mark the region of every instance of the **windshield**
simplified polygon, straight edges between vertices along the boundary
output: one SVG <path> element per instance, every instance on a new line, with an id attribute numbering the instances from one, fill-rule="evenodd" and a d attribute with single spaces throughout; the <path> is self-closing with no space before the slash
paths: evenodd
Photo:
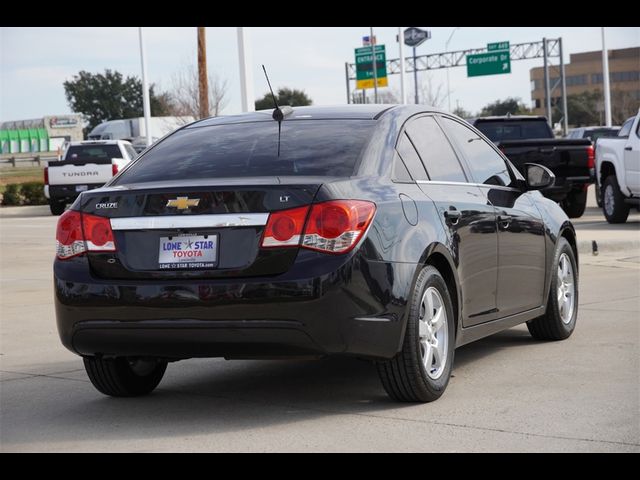
<path id="1" fill-rule="evenodd" d="M 278 123 L 274 121 L 221 125 L 183 129 L 166 138 L 138 160 L 117 179 L 115 184 L 139 183 L 157 181 L 208 178 L 233 177 L 305 175 L 322 176 L 352 176 L 357 160 L 375 125 L 375 121 L 347 120 L 294 120 L 282 122 L 280 153 L 278 157 Z"/>
<path id="2" fill-rule="evenodd" d="M 492 141 L 496 142 L 504 140 L 512 140 L 535 139 L 554 138 L 546 122 L 544 121 L 527 121 L 529 120 L 517 121 L 479 121 L 474 125 L 477 128 Z"/>

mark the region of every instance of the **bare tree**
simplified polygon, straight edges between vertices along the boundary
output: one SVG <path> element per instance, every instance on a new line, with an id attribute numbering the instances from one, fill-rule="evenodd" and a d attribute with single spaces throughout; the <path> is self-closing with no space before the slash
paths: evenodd
<path id="1" fill-rule="evenodd" d="M 419 99 L 421 104 L 424 104 L 439 108 L 443 106 L 447 96 L 443 86 L 441 83 L 435 85 L 431 76 L 424 73 L 418 83 Z"/>
<path id="2" fill-rule="evenodd" d="M 200 118 L 199 79 L 197 69 L 192 63 L 172 75 L 172 87 L 170 91 L 171 99 L 171 111 L 173 115 L 196 118 Z M 227 79 L 221 79 L 215 72 L 208 75 L 209 95 L 209 116 L 219 116 L 228 103 L 227 92 Z"/>

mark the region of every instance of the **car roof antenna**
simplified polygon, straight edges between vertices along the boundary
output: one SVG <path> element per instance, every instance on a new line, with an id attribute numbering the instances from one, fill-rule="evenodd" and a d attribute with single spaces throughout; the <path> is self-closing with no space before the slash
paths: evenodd
<path id="1" fill-rule="evenodd" d="M 278 122 L 278 158 L 280 154 L 281 123 L 285 116 L 293 113 L 292 107 L 288 106 L 279 107 L 277 101 L 270 83 L 269 78 L 264 65 L 262 66 L 270 91 L 275 107 L 271 117 Z"/>

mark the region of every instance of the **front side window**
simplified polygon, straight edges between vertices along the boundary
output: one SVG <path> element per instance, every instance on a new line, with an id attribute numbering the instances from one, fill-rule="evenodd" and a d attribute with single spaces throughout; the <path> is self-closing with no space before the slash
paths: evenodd
<path id="1" fill-rule="evenodd" d="M 420 117 L 410 122 L 406 128 L 406 132 L 416 148 L 431 180 L 438 181 L 466 182 L 467 180 L 459 161 L 454 151 L 445 135 L 433 117 L 429 116 L 425 117 Z"/>
<path id="2" fill-rule="evenodd" d="M 509 186 L 512 182 L 511 172 L 502 157 L 483 139 L 479 135 L 469 128 L 444 116 L 441 120 L 446 131 L 453 139 L 466 158 L 474 178 L 477 183 L 503 186 Z"/>

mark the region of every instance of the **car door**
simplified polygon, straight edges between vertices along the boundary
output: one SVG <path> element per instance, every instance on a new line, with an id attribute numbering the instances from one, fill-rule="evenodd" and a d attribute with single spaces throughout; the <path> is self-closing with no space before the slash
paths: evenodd
<path id="1" fill-rule="evenodd" d="M 630 131 L 623 152 L 625 171 L 625 175 L 627 186 L 632 193 L 637 195 L 640 191 L 640 121 L 638 121 L 635 130 Z"/>
<path id="2" fill-rule="evenodd" d="M 498 245 L 497 303 L 499 318 L 519 313 L 542 305 L 545 276 L 545 247 L 544 224 L 542 217 L 535 205 L 534 196 L 540 196 L 539 192 L 523 192 L 518 185 L 519 174 L 499 153 L 492 144 L 476 132 L 461 122 L 450 117 L 440 116 L 439 120 L 466 162 L 471 175 L 483 193 L 483 198 L 495 208 Z"/>
<path id="3" fill-rule="evenodd" d="M 466 326 L 495 318 L 497 294 L 497 236 L 495 224 L 495 214 L 492 206 L 488 204 L 479 188 L 469 183 L 455 151 L 432 115 L 424 115 L 407 121 L 401 142 L 400 155 L 413 155 L 422 163 L 428 175 L 428 180 L 418 181 L 420 188 L 435 203 L 439 218 L 448 234 L 449 247 L 453 253 L 461 289 L 462 325 Z"/>

